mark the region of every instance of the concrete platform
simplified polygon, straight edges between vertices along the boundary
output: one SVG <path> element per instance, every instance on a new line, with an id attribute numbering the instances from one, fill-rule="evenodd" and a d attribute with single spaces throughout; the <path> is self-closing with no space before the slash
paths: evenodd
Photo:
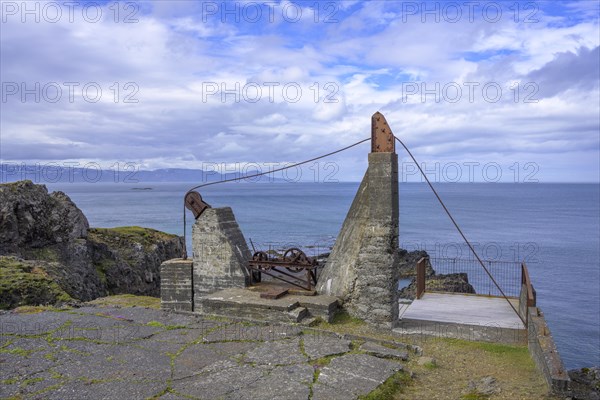
<path id="1" fill-rule="evenodd" d="M 320 317 L 327 321 L 331 321 L 339 307 L 338 299 L 333 296 L 316 295 L 312 296 L 296 295 L 286 295 L 277 299 L 266 299 L 260 297 L 261 292 L 247 288 L 229 288 L 201 297 L 194 311 L 205 314 L 243 318 L 273 322 L 299 322 L 308 317 Z"/>
<path id="2" fill-rule="evenodd" d="M 443 293 L 425 293 L 421 299 L 415 300 L 405 310 L 394 332 L 408 335 L 421 334 L 429 336 L 433 336 L 506 343 L 522 343 L 527 340 L 525 327 L 520 319 L 504 298 L 500 298 L 474 295 Z M 511 303 L 518 309 L 518 299 L 510 299 Z"/>

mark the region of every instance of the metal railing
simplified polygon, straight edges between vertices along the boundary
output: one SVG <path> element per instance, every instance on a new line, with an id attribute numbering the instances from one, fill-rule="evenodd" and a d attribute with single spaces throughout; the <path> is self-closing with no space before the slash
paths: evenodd
<path id="1" fill-rule="evenodd" d="M 522 319 L 524 319 L 527 327 L 528 325 L 529 317 L 529 313 L 528 311 L 530 307 L 536 307 L 536 293 L 530 279 L 527 267 L 525 261 L 521 265 L 521 288 L 519 298 L 519 313 Z"/>
<path id="2" fill-rule="evenodd" d="M 430 262 L 437 275 L 448 274 L 466 273 L 470 285 L 471 283 L 477 295 L 497 296 L 502 298 L 502 294 L 488 275 L 481 267 L 478 261 L 474 259 L 440 258 L 430 258 Z M 521 263 L 517 262 L 482 260 L 490 273 L 504 292 L 507 297 L 519 298 L 520 295 L 523 276 Z"/>

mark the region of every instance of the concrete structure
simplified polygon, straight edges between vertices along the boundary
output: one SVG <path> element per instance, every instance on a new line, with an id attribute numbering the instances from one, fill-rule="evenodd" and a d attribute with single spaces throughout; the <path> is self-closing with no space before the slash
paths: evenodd
<path id="1" fill-rule="evenodd" d="M 231 208 L 209 208 L 196 220 L 192 230 L 194 303 L 198 303 L 201 296 L 223 289 L 234 287 L 245 287 L 249 282 L 249 277 L 246 267 L 251 256 L 244 237 L 236 221 Z"/>
<path id="2" fill-rule="evenodd" d="M 563 364 L 546 321 L 542 312 L 538 307 L 528 307 L 528 345 L 529 351 L 538 369 L 544 376 L 551 391 L 566 396 L 570 395 L 571 386 L 571 381 L 567 371 Z"/>
<path id="3" fill-rule="evenodd" d="M 416 299 L 408 306 L 400 317 L 398 326 L 394 331 L 405 335 L 420 334 L 430 336 L 505 343 L 512 344 L 524 344 L 527 339 L 527 330 L 520 319 L 504 298 L 454 293 L 436 293 L 426 292 L 421 299 Z M 514 306 L 518 308 L 518 300 L 510 299 Z"/>
<path id="4" fill-rule="evenodd" d="M 172 259 L 162 263 L 160 267 L 161 285 L 161 308 L 165 309 L 187 311 L 193 311 L 192 259 Z"/>
<path id="5" fill-rule="evenodd" d="M 381 326 L 392 327 L 397 319 L 398 311 L 398 292 L 396 287 L 398 279 L 398 270 L 395 266 L 398 246 L 399 210 L 398 187 L 398 160 L 394 145 L 394 137 L 382 114 L 377 113 L 372 116 L 372 152 L 368 157 L 369 165 L 328 260 L 319 278 L 317 289 L 320 294 L 332 295 L 340 297 L 349 313 L 370 323 Z"/>
<path id="6" fill-rule="evenodd" d="M 277 299 L 266 299 L 260 297 L 262 286 L 256 286 L 247 289 L 235 288 L 225 289 L 202 297 L 195 305 L 195 309 L 203 314 L 273 322 L 300 322 L 305 319 L 320 318 L 330 323 L 339 307 L 338 298 L 331 296 L 286 295 Z"/>

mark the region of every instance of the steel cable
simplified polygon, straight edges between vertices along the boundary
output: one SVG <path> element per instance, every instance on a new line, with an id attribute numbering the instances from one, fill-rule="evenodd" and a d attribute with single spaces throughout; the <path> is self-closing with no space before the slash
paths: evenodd
<path id="1" fill-rule="evenodd" d="M 472 253 L 491 280 L 498 289 L 504 298 L 526 327 L 526 322 L 508 298 L 493 276 L 485 266 L 473 247 L 466 237 L 461 229 L 453 217 L 437 192 L 413 155 L 408 148 L 399 138 L 395 137 L 396 140 L 402 145 L 418 168 L 424 178 L 453 224 L 460 234 Z"/>
<path id="2" fill-rule="evenodd" d="M 370 137 L 350 145 L 332 152 L 303 161 L 269 171 L 243 176 L 241 177 L 224 179 L 219 181 L 211 182 L 195 186 L 188 190 L 184 196 L 183 213 L 184 243 L 184 259 L 187 259 L 187 250 L 186 237 L 187 239 L 186 230 L 187 232 L 185 199 L 188 194 L 193 191 L 200 188 L 212 185 L 242 180 L 261 176 L 281 171 L 292 168 L 334 155 L 349 149 L 372 139 Z"/>

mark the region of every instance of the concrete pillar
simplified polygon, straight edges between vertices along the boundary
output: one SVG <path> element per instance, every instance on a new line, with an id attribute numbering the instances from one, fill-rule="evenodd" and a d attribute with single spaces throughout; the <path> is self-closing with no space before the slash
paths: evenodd
<path id="1" fill-rule="evenodd" d="M 249 282 L 249 276 L 247 272 L 247 265 L 251 255 L 243 235 L 236 221 L 231 208 L 211 208 L 206 210 L 196 221 L 192 229 L 193 267 L 194 293 L 194 300 L 197 305 L 199 297 L 222 289 L 234 287 L 245 287 Z"/>
<path id="2" fill-rule="evenodd" d="M 161 299 L 161 309 L 174 310 L 193 311 L 192 266 L 192 259 L 171 259 L 162 263 L 160 267 L 160 273 L 161 283 L 160 287 Z"/>
<path id="3" fill-rule="evenodd" d="M 398 293 L 397 288 L 398 272 L 395 267 L 398 245 L 399 211 L 398 180 L 398 159 L 394 146 L 392 134 L 382 114 L 376 112 L 373 116 L 372 134 L 373 138 L 372 152 L 368 157 L 369 165 L 337 239 L 331 254 L 319 278 L 317 289 L 319 293 L 338 296 L 344 301 L 344 306 L 350 314 L 375 325 L 392 327 L 398 319 Z M 380 137 L 383 131 L 388 137 Z"/>

